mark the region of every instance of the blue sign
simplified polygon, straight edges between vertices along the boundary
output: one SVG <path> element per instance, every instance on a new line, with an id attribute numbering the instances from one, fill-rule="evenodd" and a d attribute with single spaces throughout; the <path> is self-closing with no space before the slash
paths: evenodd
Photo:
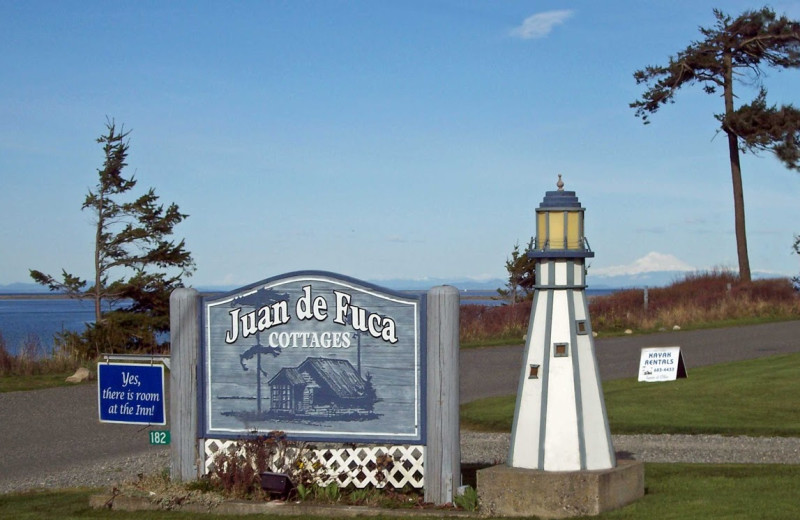
<path id="1" fill-rule="evenodd" d="M 160 365 L 98 363 L 98 407 L 100 422 L 133 424 L 166 425 L 165 417 L 164 367 Z"/>
<path id="2" fill-rule="evenodd" d="M 238 437 L 280 430 L 295 439 L 314 440 L 410 443 L 422 441 L 424 409 L 424 296 L 391 291 L 349 278 L 324 272 L 306 271 L 279 276 L 220 296 L 206 297 L 203 304 L 204 336 L 201 387 L 204 403 L 205 432 L 208 437 Z"/>

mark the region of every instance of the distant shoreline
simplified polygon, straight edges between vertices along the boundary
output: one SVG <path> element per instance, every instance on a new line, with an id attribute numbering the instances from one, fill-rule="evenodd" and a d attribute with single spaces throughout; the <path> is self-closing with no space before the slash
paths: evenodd
<path id="1" fill-rule="evenodd" d="M 72 297 L 64 293 L 0 293 L 0 300 L 25 299 L 25 300 L 32 299 L 68 299 Z"/>
<path id="2" fill-rule="evenodd" d="M 77 299 L 66 293 L 0 293 L 0 300 L 22 300 L 47 299 L 52 300 Z M 460 300 L 484 300 L 507 301 L 495 291 L 481 290 L 470 291 L 466 290 L 460 293 Z M 222 293 L 210 292 L 200 292 L 201 296 L 213 296 Z M 91 295 L 84 298 L 84 300 L 92 300 Z M 476 293 L 489 293 L 487 294 L 474 294 Z M 607 292 L 614 292 L 614 290 L 610 290 Z M 602 288 L 601 291 L 606 292 Z"/>

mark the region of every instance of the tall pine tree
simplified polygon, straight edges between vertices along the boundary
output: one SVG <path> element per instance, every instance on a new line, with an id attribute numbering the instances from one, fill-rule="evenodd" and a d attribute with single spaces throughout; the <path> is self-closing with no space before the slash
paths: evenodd
<path id="1" fill-rule="evenodd" d="M 107 132 L 96 141 L 103 146 L 104 158 L 103 168 L 98 170 L 98 183 L 88 192 L 81 210 L 90 210 L 95 220 L 95 244 L 93 254 L 94 279 L 92 283 L 62 269 L 61 280 L 36 270 L 30 270 L 31 278 L 53 290 L 65 292 L 75 298 L 94 300 L 95 320 L 83 333 L 66 332 L 60 335 L 59 341 L 83 356 L 98 356 L 101 352 L 140 351 L 155 351 L 162 347 L 160 340 L 169 329 L 169 296 L 173 289 L 180 286 L 184 277 L 192 276 L 195 264 L 182 239 L 178 244 L 171 239 L 174 227 L 188 217 L 173 203 L 164 208 L 153 188 L 135 198 L 131 192 L 137 183 L 133 176 L 127 177 L 123 174 L 129 149 L 128 134 L 123 128 L 118 131 L 113 120 L 106 123 Z"/>
<path id="2" fill-rule="evenodd" d="M 770 9 L 766 7 L 756 11 L 746 11 L 735 19 L 718 10 L 714 10 L 716 22 L 712 28 L 700 28 L 703 39 L 692 43 L 669 60 L 666 66 L 649 66 L 634 73 L 637 84 L 645 84 L 648 88 L 641 98 L 630 105 L 645 124 L 649 124 L 649 116 L 665 105 L 674 102 L 674 94 L 685 85 L 701 84 L 707 94 L 716 94 L 721 91 L 724 111 L 715 115 L 727 137 L 734 201 L 735 227 L 740 279 L 749 283 L 751 276 L 746 238 L 744 202 L 739 152 L 770 151 L 789 168 L 800 170 L 800 111 L 791 105 L 769 106 L 766 101 L 767 91 L 761 81 L 765 77 L 762 67 L 789 68 L 800 68 L 800 23 L 778 16 Z M 752 102 L 735 107 L 735 81 L 759 84 L 758 94 Z"/>

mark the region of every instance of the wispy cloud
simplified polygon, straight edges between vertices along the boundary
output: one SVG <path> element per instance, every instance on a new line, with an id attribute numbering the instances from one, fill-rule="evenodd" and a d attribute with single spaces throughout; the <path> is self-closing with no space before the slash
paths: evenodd
<path id="1" fill-rule="evenodd" d="M 525 19 L 520 26 L 515 28 L 510 31 L 511 36 L 526 40 L 542 38 L 550 34 L 554 27 L 563 23 L 574 14 L 574 10 L 556 10 L 539 13 L 531 16 Z"/>

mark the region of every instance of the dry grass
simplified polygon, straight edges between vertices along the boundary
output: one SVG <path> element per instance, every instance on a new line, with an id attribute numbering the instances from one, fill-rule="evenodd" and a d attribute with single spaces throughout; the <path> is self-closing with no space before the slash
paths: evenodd
<path id="1" fill-rule="evenodd" d="M 525 301 L 519 303 L 500 306 L 464 305 L 460 306 L 460 340 L 462 344 L 478 344 L 493 341 L 521 340 L 527 331 L 528 321 L 530 315 L 531 301 Z"/>
<path id="2" fill-rule="evenodd" d="M 671 328 L 677 325 L 682 328 L 697 328 L 737 322 L 753 322 L 800 319 L 800 296 L 788 278 L 758 280 L 744 284 L 731 272 L 709 272 L 689 275 L 667 287 L 648 289 L 648 306 L 644 306 L 644 289 L 629 290 L 594 298 L 590 304 L 590 313 L 594 330 L 601 332 L 621 332 L 627 329 L 638 331 L 652 331 Z"/>
<path id="3" fill-rule="evenodd" d="M 46 355 L 39 337 L 31 333 L 24 341 L 18 355 L 9 354 L 5 340 L 0 332 L 0 376 L 26 376 L 62 373 L 75 369 L 79 364 L 77 360 L 59 350 L 50 355 Z"/>
<path id="4" fill-rule="evenodd" d="M 639 332 L 648 332 L 671 328 L 676 325 L 682 328 L 699 328 L 741 323 L 800 319 L 800 295 L 788 278 L 758 280 L 744 284 L 732 273 L 724 271 L 690 274 L 667 287 L 648 289 L 648 307 L 644 306 L 644 289 L 632 289 L 592 298 L 589 307 L 593 330 L 605 334 L 621 333 L 628 329 Z M 461 305 L 461 344 L 471 345 L 507 342 L 511 340 L 521 341 L 527 331 L 531 302 L 495 307 L 468 305 Z"/>

